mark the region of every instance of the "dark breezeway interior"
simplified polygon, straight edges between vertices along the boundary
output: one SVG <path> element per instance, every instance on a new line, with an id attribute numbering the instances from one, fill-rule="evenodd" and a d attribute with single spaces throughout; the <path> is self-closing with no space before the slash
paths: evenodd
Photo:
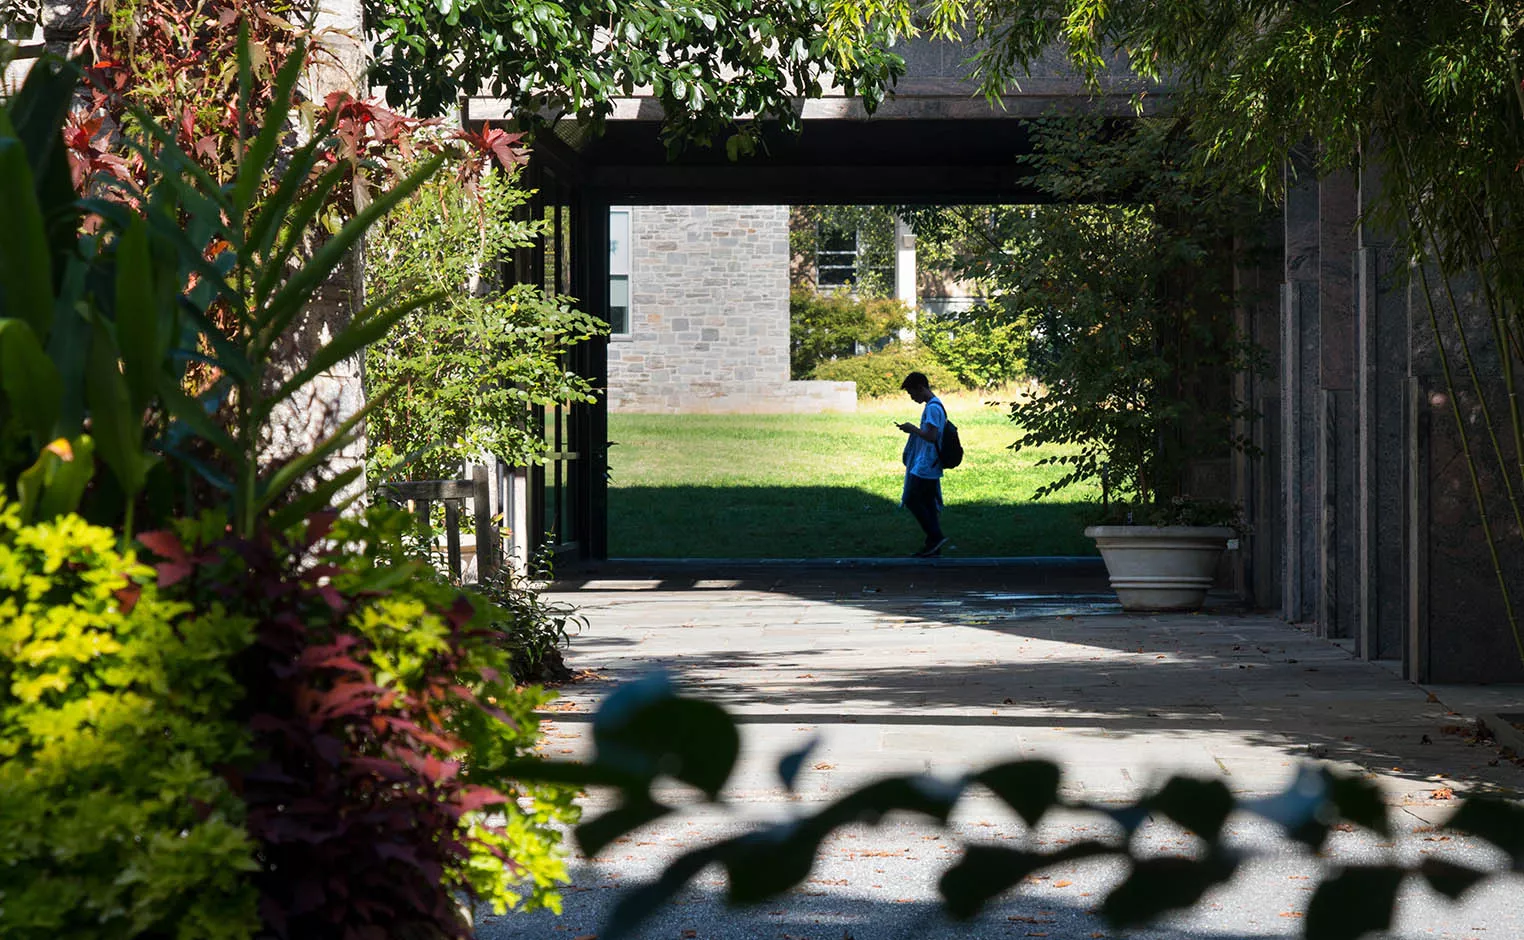
<path id="1" fill-rule="evenodd" d="M 1251 529 L 1237 554 L 1231 585 L 1246 602 L 1350 643 L 1365 658 L 1391 661 L 1419 681 L 1513 681 L 1523 677 L 1469 487 L 1453 469 L 1460 446 L 1428 316 L 1408 290 L 1389 235 L 1372 225 L 1363 210 L 1381 198 L 1380 168 L 1364 167 L 1319 179 L 1306 165 L 1290 177 L 1285 202 L 1266 217 L 1273 256 L 1235 273 L 1236 322 L 1243 335 L 1265 349 L 1272 367 L 1255 377 L 1239 376 L 1237 394 L 1263 417 L 1252 427 L 1259 458 L 1234 458 L 1223 468 L 1224 488 L 1243 504 Z M 624 100 L 598 136 L 567 121 L 536 139 L 526 182 L 539 193 L 534 211 L 554 223 L 551 237 L 516 263 L 515 277 L 556 287 L 595 311 L 608 311 L 609 208 L 616 205 L 896 204 L 1024 204 L 1037 199 L 1015 158 L 1030 146 L 1027 121 L 1055 110 L 1092 110 L 1125 119 L 1135 87 L 1120 79 L 1097 98 L 1059 70 L 1038 76 L 998 107 L 976 97 L 956 77 L 962 67 L 945 54 L 926 75 L 913 72 L 879 114 L 869 117 L 847 98 L 805 103 L 802 136 L 767 135 L 760 154 L 732 163 L 720 148 L 667 157 L 652 100 Z M 525 472 L 525 511 L 510 523 L 521 536 L 546 541 L 567 561 L 608 557 L 608 414 L 602 402 L 543 416 L 551 460 Z M 609 371 L 606 340 L 579 348 L 571 367 L 604 386 Z M 465 116 L 475 126 L 504 120 L 495 101 L 470 99 Z M 1150 107 L 1168 108 L 1168 94 L 1154 94 Z"/>

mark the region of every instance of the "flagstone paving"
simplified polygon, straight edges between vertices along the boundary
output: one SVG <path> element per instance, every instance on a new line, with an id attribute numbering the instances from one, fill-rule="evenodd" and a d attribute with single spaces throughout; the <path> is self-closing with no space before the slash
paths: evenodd
<path id="1" fill-rule="evenodd" d="M 966 924 L 949 922 L 937 906 L 936 880 L 968 841 L 1052 845 L 1114 831 L 1100 816 L 1055 816 L 1033 834 L 990 796 L 961 803 L 949 830 L 901 818 L 839 831 L 827 844 L 809 882 L 777 902 L 738 911 L 723 906 L 723 874 L 710 869 L 638 936 L 826 940 L 926 937 L 1223 938 L 1297 935 L 1315 877 L 1333 864 L 1432 854 L 1491 867 L 1502 862 L 1487 844 L 1434 831 L 1459 795 L 1524 793 L 1524 767 L 1472 733 L 1467 690 L 1445 688 L 1443 698 L 1273 617 L 1220 604 L 1194 615 L 1128 615 L 1118 609 L 1093 565 L 1067 565 L 862 565 L 612 570 L 558 583 L 553 597 L 578 605 L 589 626 L 573 640 L 570 664 L 594 677 L 568 685 L 546 716 L 546 756 L 571 759 L 587 756 L 589 723 L 599 700 L 619 682 L 660 669 L 689 690 L 724 704 L 740 722 L 744 752 L 722 809 L 698 805 L 576 864 L 564 914 L 486 918 L 478 931 L 483 939 L 596 935 L 621 890 L 651 878 L 680 851 L 788 815 L 888 773 L 925 772 L 950 777 L 1014 757 L 1041 757 L 1061 764 L 1065 796 L 1100 803 L 1131 800 L 1175 773 L 1217 779 L 1245 799 L 1281 792 L 1306 763 L 1330 766 L 1377 782 L 1393 814 L 1394 842 L 1358 832 L 1336 832 L 1322 860 L 1297 851 L 1255 816 L 1234 815 L 1228 831 L 1252 858 L 1232 885 L 1209 894 L 1195 911 L 1146 930 L 1112 930 L 1090 912 L 1124 873 L 1119 864 L 1078 864 L 1047 872 Z M 1495 879 L 1452 906 L 1420 884 L 1407 884 L 1394 937 L 1524 938 L 1518 879 Z M 1188 851 L 1193 837 L 1163 822 L 1146 824 L 1138 836 L 1152 851 Z M 778 784 L 775 760 L 816 739 L 795 793 Z M 1524 690 L 1491 689 L 1470 697 L 1493 708 L 1524 701 Z M 596 792 L 586 801 L 590 815 L 606 804 Z"/>

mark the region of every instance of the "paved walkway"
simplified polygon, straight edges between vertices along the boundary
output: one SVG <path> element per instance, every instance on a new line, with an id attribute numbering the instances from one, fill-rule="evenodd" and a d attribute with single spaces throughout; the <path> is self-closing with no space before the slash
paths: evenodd
<path id="1" fill-rule="evenodd" d="M 950 776 L 1013 756 L 1054 758 L 1064 769 L 1064 792 L 1094 801 L 1128 800 L 1173 772 L 1217 778 L 1245 797 L 1279 791 L 1305 760 L 1329 763 L 1380 783 L 1403 836 L 1392 846 L 1356 833 L 1336 833 L 1330 855 L 1338 861 L 1435 851 L 1474 863 L 1497 861 L 1486 847 L 1430 831 L 1449 812 L 1451 792 L 1524 793 L 1524 768 L 1469 734 L 1469 721 L 1438 696 L 1271 617 L 1217 605 L 1196 616 L 1138 616 L 1117 610 L 1094 566 L 1081 565 L 753 567 L 698 572 L 681 566 L 603 572 L 557 585 L 556 597 L 579 605 L 590 627 L 574 640 L 571 664 L 598 677 L 568 686 L 546 726 L 548 756 L 583 755 L 588 718 L 616 682 L 659 668 L 734 711 L 742 723 L 743 757 L 724 813 L 702 806 L 578 864 L 563 919 L 512 917 L 485 923 L 483 938 L 593 935 L 616 890 L 649 877 L 678 850 L 793 810 L 774 777 L 775 758 L 817 735 L 821 740 L 794 800 L 822 801 L 884 773 L 925 770 Z M 830 842 L 810 883 L 777 904 L 737 913 L 723 908 L 721 875 L 711 871 L 643 936 L 863 940 L 905 937 L 1250 937 L 1296 935 L 1310 877 L 1325 863 L 1290 850 L 1253 819 L 1234 817 L 1234 834 L 1258 856 L 1238 880 L 1191 915 L 1150 931 L 1112 932 L 1089 912 L 1122 872 L 1100 864 L 1053 872 L 966 925 L 946 923 L 936 908 L 935 878 L 957 855 L 958 840 L 1024 838 L 1014 817 L 989 798 L 961 807 L 951 834 L 903 822 L 844 831 Z M 1414 884 L 1394 937 L 1524 938 L 1524 915 L 1512 901 L 1521 883 L 1507 879 L 1472 895 L 1464 908 L 1451 907 Z M 1063 841 L 1099 826 L 1093 818 L 1058 819 L 1033 836 L 1038 843 Z M 1150 823 L 1141 836 L 1164 851 L 1187 844 L 1182 832 Z M 1483 695 L 1492 707 L 1524 697 L 1492 688 Z"/>

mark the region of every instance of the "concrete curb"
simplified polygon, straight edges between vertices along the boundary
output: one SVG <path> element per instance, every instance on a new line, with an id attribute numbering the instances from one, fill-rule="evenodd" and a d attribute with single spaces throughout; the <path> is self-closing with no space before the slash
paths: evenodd
<path id="1" fill-rule="evenodd" d="M 567 570 L 626 569 L 638 568 L 646 570 L 663 569 L 683 570 L 724 568 L 791 568 L 828 571 L 858 568 L 1012 568 L 1019 569 L 1052 568 L 1085 571 L 1104 571 L 1104 561 L 1098 556 L 1027 556 L 1023 557 L 914 558 L 908 557 L 812 558 L 722 558 L 680 559 L 643 557 L 615 558 L 569 566 Z"/>
<path id="2" fill-rule="evenodd" d="M 1478 732 L 1484 736 L 1484 732 L 1490 733 L 1497 745 L 1512 751 L 1514 755 L 1524 757 L 1524 732 L 1520 732 L 1504 715 L 1496 712 L 1478 712 L 1475 717 L 1479 725 Z M 1509 717 L 1520 718 L 1517 714 L 1509 713 Z"/>

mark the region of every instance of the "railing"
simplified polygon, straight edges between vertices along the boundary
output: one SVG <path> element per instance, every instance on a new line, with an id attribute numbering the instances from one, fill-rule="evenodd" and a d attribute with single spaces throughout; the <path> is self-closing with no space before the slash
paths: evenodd
<path id="1" fill-rule="evenodd" d="M 480 580 L 495 571 L 498 563 L 496 556 L 497 535 L 493 523 L 487 470 L 482 465 L 469 467 L 470 479 L 456 480 L 403 481 L 381 484 L 379 489 L 384 497 L 399 506 L 410 507 L 419 520 L 420 530 L 432 537 L 433 531 L 432 519 L 435 502 L 443 504 L 446 561 L 451 575 L 458 581 L 465 577 L 462 555 L 461 524 L 462 514 L 469 510 L 474 521 L 475 539 L 476 579 Z"/>

